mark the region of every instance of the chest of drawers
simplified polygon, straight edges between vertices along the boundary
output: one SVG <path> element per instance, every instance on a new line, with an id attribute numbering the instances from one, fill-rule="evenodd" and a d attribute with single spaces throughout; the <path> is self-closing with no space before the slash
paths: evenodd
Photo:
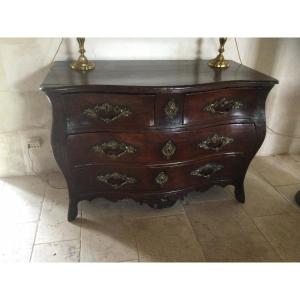
<path id="1" fill-rule="evenodd" d="M 97 61 L 95 70 L 85 73 L 70 70 L 68 62 L 56 62 L 41 86 L 51 101 L 53 110 L 52 145 L 55 158 L 67 181 L 69 192 L 69 204 L 68 221 L 77 217 L 77 205 L 79 201 L 103 197 L 114 201 L 129 198 L 149 205 L 154 208 L 167 208 L 193 190 L 205 190 L 214 185 L 234 185 L 236 198 L 240 203 L 245 201 L 243 182 L 249 164 L 265 138 L 265 117 L 264 108 L 267 95 L 277 80 L 232 61 L 228 70 L 215 70 L 208 67 L 206 61 Z"/>

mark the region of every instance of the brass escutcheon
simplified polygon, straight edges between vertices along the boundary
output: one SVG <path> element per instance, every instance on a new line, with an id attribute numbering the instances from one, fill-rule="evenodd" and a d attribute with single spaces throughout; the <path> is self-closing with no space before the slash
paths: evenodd
<path id="1" fill-rule="evenodd" d="M 98 144 L 93 146 L 92 149 L 95 152 L 102 153 L 111 158 L 114 159 L 118 158 L 126 154 L 134 154 L 137 150 L 131 145 L 126 144 L 113 139 L 103 143 L 99 145 Z"/>
<path id="2" fill-rule="evenodd" d="M 98 181 L 108 184 L 110 186 L 114 189 L 118 189 L 127 184 L 132 184 L 137 182 L 135 178 L 134 177 L 130 177 L 126 175 L 114 172 L 114 173 L 107 174 L 103 175 L 100 175 L 96 177 Z"/>
<path id="3" fill-rule="evenodd" d="M 157 175 L 155 179 L 156 183 L 160 185 L 162 187 L 168 180 L 168 175 L 166 173 L 162 171 L 163 172 L 161 172 Z"/>
<path id="4" fill-rule="evenodd" d="M 224 166 L 214 163 L 209 163 L 205 165 L 198 168 L 190 173 L 192 176 L 196 176 L 205 178 L 209 178 L 216 172 L 222 169 Z"/>
<path id="5" fill-rule="evenodd" d="M 170 120 L 173 120 L 176 116 L 179 109 L 178 108 L 174 100 L 175 99 L 171 99 L 166 105 L 164 110 L 167 116 Z"/>
<path id="6" fill-rule="evenodd" d="M 107 103 L 98 104 L 91 108 L 88 108 L 83 111 L 83 115 L 93 119 L 99 119 L 108 124 L 120 118 L 121 117 L 126 117 L 131 116 L 132 112 L 127 106 L 123 105 L 118 105 L 109 103 L 105 102 Z"/>
<path id="7" fill-rule="evenodd" d="M 243 104 L 239 101 L 232 99 L 228 99 L 225 97 L 215 101 L 214 103 L 208 105 L 203 108 L 203 111 L 212 113 L 213 114 L 224 114 L 234 109 L 239 109 Z"/>
<path id="8" fill-rule="evenodd" d="M 174 154 L 176 150 L 176 146 L 174 144 L 171 140 L 168 140 L 162 148 L 161 151 L 164 156 L 169 160 Z"/>
<path id="9" fill-rule="evenodd" d="M 226 145 L 231 143 L 235 140 L 233 138 L 225 137 L 226 136 L 221 136 L 217 134 L 215 134 L 211 137 L 208 137 L 204 140 L 203 140 L 198 143 L 198 147 L 205 150 L 212 150 L 217 152 Z"/>

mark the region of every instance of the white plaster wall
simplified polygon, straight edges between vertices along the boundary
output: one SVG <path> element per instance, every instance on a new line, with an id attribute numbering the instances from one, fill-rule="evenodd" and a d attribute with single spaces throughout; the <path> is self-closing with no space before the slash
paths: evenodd
<path id="1" fill-rule="evenodd" d="M 55 60 L 75 59 L 77 55 L 77 45 L 75 39 L 64 39 L 57 53 L 61 38 L 21 38 L 19 39 L 0 39 L 0 177 L 7 176 L 31 174 L 26 145 L 27 138 L 39 136 L 42 140 L 42 149 L 31 152 L 36 171 L 43 173 L 54 171 L 58 169 L 50 147 L 51 107 L 45 95 L 39 91 L 39 85 L 45 76 L 56 53 Z M 259 152 L 260 156 L 284 153 L 300 153 L 300 147 L 300 62 L 298 58 L 300 51 L 300 39 L 237 39 L 242 60 L 244 64 L 278 78 L 281 83 L 271 91 L 267 104 L 267 121 L 269 128 L 266 139 Z M 190 38 L 165 39 L 161 38 L 146 39 L 142 38 L 96 38 L 86 40 L 87 56 L 91 59 L 190 59 L 200 58 L 204 59 L 215 57 L 218 46 L 218 39 L 212 38 L 206 38 L 202 39 Z M 229 59 L 239 61 L 236 47 L 233 37 L 227 41 L 225 56 Z"/>

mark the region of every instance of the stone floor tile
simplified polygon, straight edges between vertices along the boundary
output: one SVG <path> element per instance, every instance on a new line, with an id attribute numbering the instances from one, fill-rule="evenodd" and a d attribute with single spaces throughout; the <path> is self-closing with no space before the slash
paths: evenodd
<path id="1" fill-rule="evenodd" d="M 295 212 L 295 208 L 280 195 L 272 185 L 271 185 L 265 180 L 255 171 L 251 170 L 247 172 L 244 184 L 245 188 L 245 192 L 246 200 L 243 206 L 248 215 L 253 216 L 251 217 L 260 216 L 278 214 L 284 213 Z"/>
<path id="2" fill-rule="evenodd" d="M 0 227 L 0 237 L 1 235 L 0 244 L 0 262 L 29 262 L 36 232 L 37 223 L 29 222 L 30 223 L 18 224 L 7 224 L 5 227 L 3 226 Z"/>
<path id="3" fill-rule="evenodd" d="M 198 202 L 191 203 L 185 207 L 186 214 L 191 223 L 193 228 L 200 243 L 204 241 L 210 241 L 223 238 L 226 239 L 238 238 L 242 235 L 248 235 L 253 233 L 257 233 L 257 228 L 251 219 L 242 208 L 243 204 L 240 203 L 232 199 L 233 200 Z"/>
<path id="4" fill-rule="evenodd" d="M 254 159 L 251 164 L 254 168 L 257 171 L 271 184 L 274 186 L 281 185 L 286 185 L 291 184 L 300 183 L 300 162 L 296 162 L 292 157 L 284 155 L 280 155 L 276 156 L 272 156 L 264 157 L 259 156 Z"/>
<path id="5" fill-rule="evenodd" d="M 5 221 L 6 226 L 0 226 L 0 262 L 28 262 L 32 252 L 32 261 L 99 261 L 126 262 L 149 261 L 278 261 L 300 261 L 300 208 L 294 203 L 294 195 L 300 188 L 300 162 L 297 156 L 277 156 L 273 157 L 258 157 L 251 164 L 245 180 L 246 204 L 238 203 L 234 198 L 232 187 L 214 187 L 203 193 L 193 192 L 187 195 L 183 204 L 179 201 L 172 208 L 156 210 L 145 205 L 141 206 L 130 199 L 115 203 L 102 199 L 79 202 L 79 216 L 73 223 L 67 222 L 68 194 L 65 181 L 61 173 L 53 173 L 48 176 L 49 184 L 59 188 L 58 190 L 46 185 L 35 176 L 12 177 L 0 180 L 0 198 L 5 212 L 0 222 Z M 35 234 L 36 238 L 33 250 Z"/>
<path id="6" fill-rule="evenodd" d="M 64 222 L 55 224 L 39 223 L 38 228 L 36 239 L 36 243 L 40 244 L 41 243 L 49 243 L 54 242 L 71 240 L 76 239 L 80 239 L 80 224 L 81 220 L 80 218 L 71 223 L 69 222 Z"/>
<path id="7" fill-rule="evenodd" d="M 51 187 L 47 186 L 45 193 L 44 201 L 41 213 L 40 220 L 41 223 L 54 224 L 65 222 L 67 221 L 67 217 L 69 200 L 68 189 L 55 189 Z"/>
<path id="8" fill-rule="evenodd" d="M 132 260 L 128 261 L 122 261 L 119 263 L 136 263 L 140 261 L 138 260 Z"/>
<path id="9" fill-rule="evenodd" d="M 131 229 L 126 226 L 120 219 L 110 217 L 101 219 L 98 221 L 94 221 L 83 219 L 81 237 L 81 253 L 80 262 L 112 262 L 134 260 L 138 260 L 138 254 L 134 237 L 132 234 Z"/>
<path id="10" fill-rule="evenodd" d="M 139 253 L 140 261 L 165 262 L 203 262 L 204 258 L 202 250 L 193 233 L 188 221 L 184 215 L 178 215 L 174 216 L 170 216 L 150 218 L 142 218 L 133 220 L 132 224 L 136 239 Z"/>
<path id="11" fill-rule="evenodd" d="M 220 202 L 200 202 L 191 204 L 185 207 L 187 216 L 190 220 L 197 238 L 203 250 L 206 260 L 211 261 L 276 261 L 281 260 L 271 246 L 256 227 L 253 221 L 246 213 L 243 209 L 241 204 L 232 199 Z"/>
<path id="12" fill-rule="evenodd" d="M 291 156 L 290 154 L 291 158 L 298 162 L 300 162 L 300 154 L 291 154 Z"/>
<path id="13" fill-rule="evenodd" d="M 184 213 L 184 210 L 179 200 L 172 207 L 165 209 L 154 209 L 145 204 L 141 205 L 131 199 L 125 199 L 121 201 L 116 202 L 112 202 L 103 198 L 99 198 L 94 200 L 90 203 L 86 201 L 81 202 L 84 208 L 84 217 L 88 219 L 90 218 L 97 219 L 104 215 L 119 215 L 126 219 L 137 218 L 152 217 L 161 216 L 174 215 Z"/>
<path id="14" fill-rule="evenodd" d="M 34 222 L 38 221 L 40 214 L 44 195 L 45 187 L 45 183 L 38 178 L 34 176 L 22 176 L 18 177 L 13 177 L 4 179 L 2 189 L 0 190 L 0 194 L 1 210 L 6 213 L 3 213 L 0 219 L 0 223 L 15 223 Z"/>
<path id="15" fill-rule="evenodd" d="M 79 208 L 79 217 L 72 222 L 67 222 L 68 202 L 68 193 L 67 189 L 55 189 L 47 186 L 39 224 L 36 239 L 36 243 L 46 243 L 62 241 L 67 240 L 80 239 L 80 230 L 81 218 L 80 219 L 81 212 Z"/>
<path id="16" fill-rule="evenodd" d="M 102 218 L 109 217 L 117 217 L 121 218 L 121 212 L 122 206 L 120 203 L 120 201 L 116 202 L 112 202 L 106 199 L 102 198 L 98 198 L 91 201 L 81 201 L 80 204 L 83 219 L 97 221 Z"/>
<path id="17" fill-rule="evenodd" d="M 30 262 L 79 262 L 80 250 L 80 240 L 72 240 L 70 241 L 66 241 L 51 243 L 42 244 L 38 244 L 34 245 L 32 257 Z"/>
<path id="18" fill-rule="evenodd" d="M 258 227 L 265 236 L 280 255 L 283 261 L 300 261 L 300 216 L 299 213 L 287 214 L 259 217 L 253 218 Z"/>
<path id="19" fill-rule="evenodd" d="M 138 203 L 134 201 L 129 199 L 129 200 L 120 201 L 118 204 L 120 207 L 122 216 L 128 218 L 140 218 L 157 217 L 174 215 L 183 214 L 184 210 L 182 206 L 181 201 L 177 201 L 173 206 L 165 209 L 156 209 L 152 208 L 146 204 L 141 205 Z"/>
<path id="20" fill-rule="evenodd" d="M 235 198 L 234 197 L 233 195 L 230 191 L 230 186 L 226 186 L 225 188 L 218 186 L 214 186 L 204 192 L 199 192 L 195 191 L 190 193 L 185 197 L 184 206 L 189 205 L 189 203 L 196 203 L 200 201 L 222 201 Z"/>
<path id="21" fill-rule="evenodd" d="M 48 174 L 47 179 L 50 185 L 59 188 L 67 188 L 67 183 L 63 174 L 58 172 L 54 172 L 56 173 L 52 173 Z"/>
<path id="22" fill-rule="evenodd" d="M 281 260 L 280 256 L 276 253 L 268 241 L 265 240 L 263 236 L 256 234 L 258 235 L 229 239 L 219 239 L 207 242 L 200 243 L 203 250 L 205 257 L 208 262 L 280 262 Z"/>
<path id="23" fill-rule="evenodd" d="M 81 253 L 80 262 L 108 262 L 129 261 L 138 259 L 138 254 L 136 244 L 132 230 L 123 220 L 121 213 L 121 209 L 118 204 L 114 206 L 115 204 L 103 199 L 97 199 L 90 202 L 82 202 L 82 217 L 81 240 Z"/>
<path id="24" fill-rule="evenodd" d="M 300 191 L 300 183 L 298 183 L 298 184 L 282 186 L 278 186 L 274 188 L 287 200 L 294 206 L 297 212 L 300 212 L 300 206 L 296 203 L 295 198 L 296 193 L 299 191 Z"/>

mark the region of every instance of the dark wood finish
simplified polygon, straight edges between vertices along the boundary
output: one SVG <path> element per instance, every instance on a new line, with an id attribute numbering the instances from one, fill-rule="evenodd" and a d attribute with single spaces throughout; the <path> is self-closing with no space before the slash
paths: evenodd
<path id="1" fill-rule="evenodd" d="M 169 207 L 193 190 L 203 191 L 216 184 L 221 186 L 234 185 L 236 198 L 241 202 L 245 201 L 243 183 L 248 166 L 264 139 L 265 133 L 265 121 L 264 106 L 268 92 L 278 80 L 231 61 L 231 67 L 225 71 L 213 70 L 207 66 L 207 61 L 97 61 L 95 70 L 85 73 L 70 71 L 69 62 L 56 62 L 40 88 L 48 95 L 53 107 L 52 144 L 54 155 L 68 183 L 70 200 L 69 205 L 68 220 L 76 219 L 78 202 L 85 199 L 91 200 L 97 197 L 105 197 L 113 201 L 130 198 L 155 208 Z"/>
<path id="2" fill-rule="evenodd" d="M 170 61 L 95 61 L 95 69 L 87 73 L 75 72 L 69 68 L 69 62 L 62 61 L 54 63 L 50 73 L 47 76 L 41 86 L 42 89 L 56 89 L 60 88 L 65 89 L 73 88 L 78 86 L 83 87 L 88 87 L 89 91 L 93 87 L 100 87 L 104 90 L 118 90 L 122 92 L 126 91 L 131 92 L 139 90 L 144 91 L 165 89 L 172 91 L 178 87 L 183 87 L 190 91 L 194 85 L 199 91 L 199 85 L 202 85 L 204 89 L 212 88 L 203 85 L 212 85 L 214 88 L 238 86 L 271 86 L 279 81 L 245 66 L 232 61 L 230 61 L 230 68 L 222 71 L 211 69 L 207 64 L 207 60 L 182 60 L 176 61 L 172 60 Z"/>
<path id="3" fill-rule="evenodd" d="M 295 200 L 298 205 L 300 206 L 300 191 L 298 191 L 295 196 Z"/>
<path id="4" fill-rule="evenodd" d="M 175 189 L 181 190 L 185 188 L 200 185 L 207 181 L 215 181 L 227 179 L 233 179 L 238 180 L 240 174 L 236 170 L 242 171 L 242 166 L 245 166 L 245 162 L 242 157 L 234 156 L 226 157 L 222 156 L 211 159 L 194 161 L 183 165 L 163 165 L 152 167 L 146 167 L 134 165 L 127 166 L 129 165 L 120 164 L 116 166 L 109 165 L 105 165 L 80 168 L 73 170 L 71 176 L 76 185 L 76 191 L 80 194 L 88 193 L 89 191 L 93 191 L 97 192 L 102 191 L 113 191 L 115 190 L 134 193 L 148 193 L 160 191 L 167 191 L 171 192 Z M 118 173 L 135 179 L 135 183 L 129 183 L 119 187 L 120 188 L 114 188 L 109 184 L 97 181 L 97 176 L 101 176 L 114 173 Z M 222 166 L 223 168 L 217 171 L 207 178 L 195 176 L 191 175 L 191 172 L 202 166 L 212 162 Z M 160 172 L 164 172 L 168 176 L 168 180 L 161 186 L 155 179 Z M 112 180 L 112 182 L 122 183 L 122 180 Z"/>
<path id="5" fill-rule="evenodd" d="M 260 100 L 264 102 L 266 90 L 262 88 L 236 88 L 234 89 L 222 89 L 213 91 L 187 94 L 184 101 L 184 124 L 190 125 L 203 123 L 205 124 L 213 122 L 230 120 L 231 119 L 256 118 L 260 113 L 260 108 L 257 104 Z M 233 101 L 233 103 L 237 103 L 236 107 L 231 108 L 230 105 L 224 108 L 220 107 L 218 111 L 211 108 L 213 104 L 217 105 L 221 101 Z"/>
<path id="6" fill-rule="evenodd" d="M 252 141 L 247 137 L 255 135 L 255 128 L 254 124 L 229 124 L 189 130 L 171 132 L 169 131 L 147 131 L 143 133 L 111 132 L 105 132 L 89 133 L 69 135 L 66 142 L 70 166 L 75 167 L 80 167 L 88 165 L 108 163 L 116 164 L 123 162 L 136 164 L 137 163 L 151 165 L 156 164 L 175 163 L 183 161 L 187 161 L 209 156 L 212 160 L 214 156 L 226 153 L 231 153 L 252 154 L 256 149 L 253 145 Z M 115 151 L 99 152 L 95 152 L 92 148 L 96 145 L 101 145 L 112 140 L 134 147 L 135 151 L 131 153 L 125 152 L 119 158 L 110 154 L 118 154 L 123 151 L 117 148 Z M 211 149 L 201 148 L 199 144 L 216 135 L 229 138 L 233 140 L 219 149 L 211 146 Z M 168 141 L 171 141 L 176 148 L 174 154 L 168 159 L 161 151 Z"/>
<path id="7" fill-rule="evenodd" d="M 157 96 L 147 95 L 134 95 L 106 93 L 75 93 L 71 94 L 63 94 L 65 111 L 65 116 L 67 123 L 67 130 L 81 131 L 81 132 L 93 130 L 103 130 L 106 128 L 114 128 L 121 129 L 125 127 L 133 129 L 137 128 L 154 126 L 154 101 Z M 107 104 L 111 105 L 112 109 L 118 107 L 123 108 L 125 106 L 130 114 L 124 116 L 114 111 L 110 112 L 101 111 L 97 117 L 89 116 L 85 114 L 87 110 L 93 110 L 95 107 Z"/>
<path id="8" fill-rule="evenodd" d="M 177 126 L 181 126 L 183 123 L 183 99 L 184 95 L 180 94 L 160 94 L 157 99 L 156 104 L 156 109 L 155 113 L 156 117 L 156 126 L 161 127 L 166 127 L 173 128 Z M 174 109 L 174 118 L 172 115 L 170 116 L 165 112 L 169 110 L 172 112 L 170 105 L 173 105 Z"/>

